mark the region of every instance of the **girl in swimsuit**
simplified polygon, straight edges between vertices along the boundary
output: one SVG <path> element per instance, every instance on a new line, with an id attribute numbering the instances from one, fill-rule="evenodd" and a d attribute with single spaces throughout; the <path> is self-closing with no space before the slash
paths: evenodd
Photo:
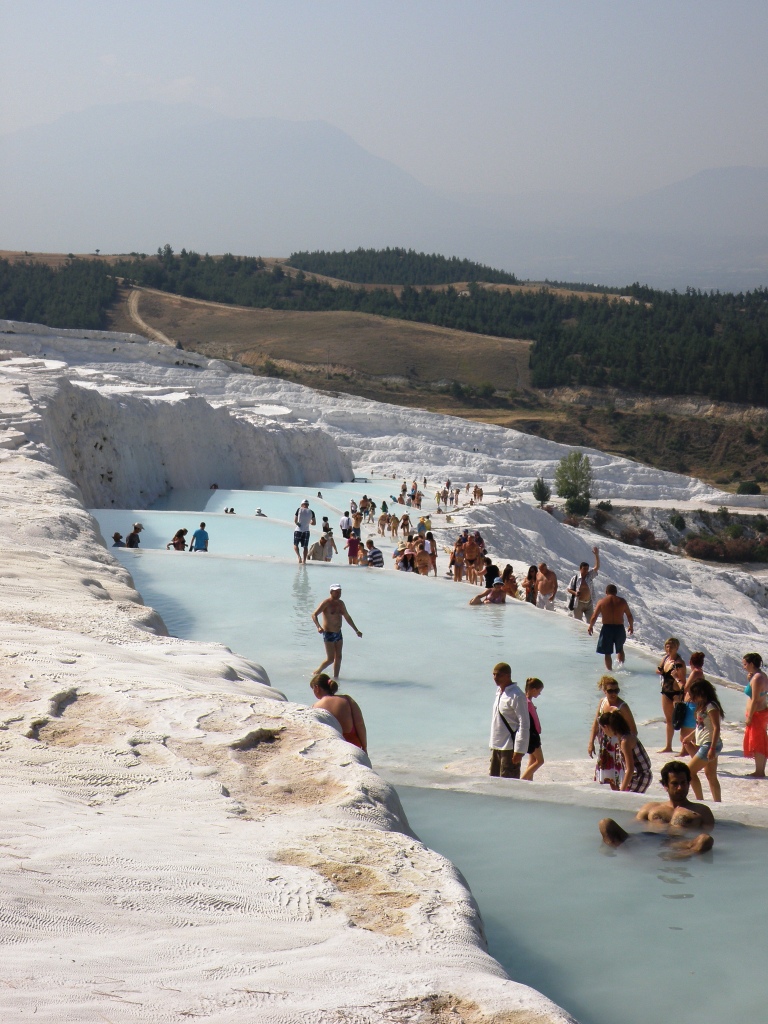
<path id="1" fill-rule="evenodd" d="M 525 689 L 530 719 L 530 727 L 528 753 L 529 759 L 525 770 L 521 776 L 521 780 L 529 781 L 533 779 L 534 774 L 544 763 L 543 753 L 540 736 L 541 732 L 541 726 L 536 707 L 532 700 L 541 695 L 545 684 L 537 677 L 530 677 L 526 680 Z"/>
<path id="2" fill-rule="evenodd" d="M 647 790 L 652 780 L 652 773 L 650 759 L 645 749 L 635 734 L 631 732 L 626 720 L 620 711 L 615 711 L 599 715 L 599 724 L 602 730 L 614 739 L 617 745 L 619 776 L 619 786 L 615 787 L 623 791 L 643 793 Z"/>
<path id="3" fill-rule="evenodd" d="M 705 679 L 700 679 L 690 686 L 690 695 L 696 705 L 695 752 L 689 765 L 691 772 L 691 787 L 698 801 L 703 799 L 702 787 L 698 775 L 702 768 L 709 784 L 713 802 L 721 802 L 721 790 L 717 774 L 718 755 L 723 745 L 720 737 L 722 720 L 724 713 L 713 685 Z"/>
<path id="4" fill-rule="evenodd" d="M 689 659 L 690 672 L 685 684 L 682 700 L 686 706 L 686 715 L 680 730 L 681 749 L 679 754 L 693 756 L 698 748 L 694 741 L 694 735 L 696 727 L 696 704 L 690 694 L 690 688 L 693 683 L 704 679 L 703 667 L 705 656 L 704 652 L 692 652 Z"/>
<path id="5" fill-rule="evenodd" d="M 346 694 L 337 694 L 339 684 L 325 673 L 317 673 L 310 682 L 310 686 L 317 700 L 313 706 L 324 709 L 334 717 L 341 727 L 343 738 L 348 742 L 367 752 L 367 733 L 361 710 L 355 701 Z"/>
<path id="6" fill-rule="evenodd" d="M 673 734 L 673 711 L 675 702 L 682 697 L 685 681 L 685 663 L 678 653 L 680 644 L 678 638 L 670 637 L 664 643 L 665 655 L 655 671 L 661 676 L 661 703 L 666 725 L 665 747 L 658 752 L 668 753 L 673 752 L 672 744 Z"/>

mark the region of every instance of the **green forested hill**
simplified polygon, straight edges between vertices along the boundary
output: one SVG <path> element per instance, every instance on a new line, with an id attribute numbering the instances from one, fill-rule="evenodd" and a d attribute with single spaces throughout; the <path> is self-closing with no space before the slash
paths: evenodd
<path id="1" fill-rule="evenodd" d="M 514 284 L 518 281 L 514 274 L 494 269 L 469 260 L 433 254 L 419 253 L 411 249 L 389 248 L 380 250 L 359 248 L 353 251 L 304 251 L 292 253 L 288 261 L 289 265 L 298 269 L 360 284 L 419 285 L 432 285 L 471 281 Z"/>
<path id="2" fill-rule="evenodd" d="M 117 289 L 114 277 L 104 262 L 72 260 L 57 270 L 40 263 L 22 262 L 13 263 L 0 258 L 0 318 L 45 324 L 52 327 L 69 328 L 105 329 L 107 320 L 107 311 L 114 300 Z"/>
<path id="3" fill-rule="evenodd" d="M 302 271 L 287 273 L 279 264 L 268 268 L 260 258 L 214 257 L 165 247 L 152 257 L 135 257 L 106 266 L 100 262 L 76 259 L 57 272 L 46 267 L 0 262 L 0 316 L 37 321 L 63 327 L 99 327 L 104 325 L 104 310 L 115 294 L 110 273 L 135 283 L 194 298 L 253 307 L 311 312 L 346 311 L 374 314 L 494 336 L 532 340 L 530 363 L 532 384 L 544 388 L 570 384 L 619 387 L 650 394 L 695 394 L 722 400 L 768 406 L 768 289 L 743 294 L 659 291 L 633 284 L 623 295 L 576 295 L 543 288 L 486 287 L 474 281 L 463 293 L 452 287 L 430 288 L 405 285 L 398 294 L 389 287 L 335 286 L 309 277 Z"/>

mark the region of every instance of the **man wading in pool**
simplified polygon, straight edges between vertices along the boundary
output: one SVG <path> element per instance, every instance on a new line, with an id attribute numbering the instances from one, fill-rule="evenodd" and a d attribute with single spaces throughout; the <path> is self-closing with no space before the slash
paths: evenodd
<path id="1" fill-rule="evenodd" d="M 624 617 L 627 618 L 629 636 L 633 635 L 633 617 L 626 600 L 617 596 L 617 587 L 610 583 L 606 588 L 606 596 L 601 599 L 595 607 L 588 625 L 588 634 L 592 636 L 594 625 L 598 617 L 602 617 L 602 626 L 599 636 L 596 651 L 604 655 L 605 664 L 608 671 L 612 670 L 612 654 L 615 648 L 619 664 L 623 665 L 625 660 L 624 649 L 627 633 L 623 625 Z"/>
<path id="2" fill-rule="evenodd" d="M 317 629 L 323 636 L 326 654 L 326 659 L 314 672 L 320 673 L 328 666 L 333 664 L 333 673 L 336 678 L 340 675 L 343 642 L 341 630 L 343 617 L 361 639 L 363 634 L 359 631 L 351 618 L 341 597 L 341 585 L 333 585 L 330 589 L 330 597 L 325 599 L 312 614 L 311 618 Z M 322 616 L 322 626 L 318 620 L 318 616 Z"/>
<path id="3" fill-rule="evenodd" d="M 661 770 L 660 779 L 662 786 L 667 790 L 669 799 L 665 802 L 651 802 L 643 805 L 636 815 L 638 821 L 648 822 L 652 831 L 660 831 L 671 837 L 680 835 L 684 829 L 700 829 L 704 830 L 691 840 L 680 839 L 670 844 L 674 856 L 683 857 L 705 852 L 712 848 L 714 839 L 707 833 L 716 824 L 711 811 L 705 804 L 690 802 L 688 798 L 691 776 L 689 765 L 679 761 L 667 762 Z M 632 837 L 611 818 L 600 820 L 599 827 L 604 842 L 609 846 L 618 847 Z"/>

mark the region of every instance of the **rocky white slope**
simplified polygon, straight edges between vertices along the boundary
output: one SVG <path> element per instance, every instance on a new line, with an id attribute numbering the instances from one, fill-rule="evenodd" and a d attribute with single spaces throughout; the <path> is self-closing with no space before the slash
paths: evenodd
<path id="1" fill-rule="evenodd" d="M 219 364 L 196 370 L 173 366 L 178 353 L 117 336 L 61 338 L 29 328 L 1 340 L 21 354 L 0 362 L 0 646 L 1 880 L 0 929 L 3 951 L 2 1019 L 62 1022 L 288 1021 L 544 1022 L 568 1019 L 542 996 L 509 980 L 485 951 L 475 904 L 454 867 L 410 836 L 396 795 L 370 768 L 365 755 L 345 743 L 327 715 L 289 703 L 270 687 L 266 672 L 216 644 L 198 644 L 167 637 L 159 617 L 143 606 L 129 576 L 102 545 L 82 501 L 135 505 L 167 486 L 206 486 L 213 472 L 223 486 L 348 477 L 350 464 L 328 435 L 286 413 L 269 419 L 245 385 L 269 387 Z"/>
<path id="2" fill-rule="evenodd" d="M 76 436 L 84 465 L 59 457 L 57 464 L 82 486 L 97 492 L 97 505 L 139 506 L 152 500 L 167 478 L 176 486 L 205 486 L 214 478 L 221 486 L 246 486 L 244 468 L 236 484 L 238 445 L 229 443 L 226 423 L 247 423 L 280 438 L 279 424 L 291 426 L 292 451 L 270 475 L 307 465 L 317 471 L 305 479 L 349 479 L 350 461 L 358 475 L 427 476 L 432 484 L 448 477 L 458 482 L 483 482 L 519 500 L 519 505 L 472 512 L 473 521 L 487 524 L 493 554 L 528 563 L 545 558 L 557 571 L 563 587 L 594 541 L 602 545 L 604 557 L 603 583 L 615 581 L 638 614 L 638 641 L 654 651 L 671 632 L 681 637 L 687 651 L 699 649 L 708 653 L 707 671 L 741 683 L 740 658 L 745 649 L 761 649 L 768 624 L 768 593 L 763 583 L 737 569 L 709 566 L 587 535 L 564 526 L 532 508 L 531 487 L 537 475 L 552 480 L 557 463 L 569 447 L 507 429 L 305 388 L 282 380 L 255 377 L 223 363 L 130 336 L 102 335 L 79 339 L 35 325 L 4 324 L 15 333 L 7 338 L 8 346 L 41 362 L 37 368 L 18 364 L 17 375 L 41 382 L 63 375 L 56 362 L 67 364 L 66 376 L 81 393 L 85 387 L 104 400 L 164 406 L 162 439 L 152 427 L 152 443 L 121 445 L 120 430 L 100 431 L 96 423 L 70 423 L 65 415 L 59 417 L 60 444 L 70 450 Z M 692 478 L 656 470 L 625 459 L 588 449 L 599 495 L 621 501 L 672 503 L 679 509 L 735 503 L 735 498 Z M 198 397 L 225 416 L 205 461 L 189 457 L 196 447 L 185 443 L 190 415 L 184 429 L 170 427 L 174 402 L 191 411 Z M 137 446 L 142 473 L 115 470 L 118 454 Z M 327 452 L 328 437 L 335 441 L 343 456 Z M 246 479 L 259 478 L 257 457 Z M 215 455 L 224 453 L 218 470 Z M 283 479 L 298 482 L 296 473 Z"/>

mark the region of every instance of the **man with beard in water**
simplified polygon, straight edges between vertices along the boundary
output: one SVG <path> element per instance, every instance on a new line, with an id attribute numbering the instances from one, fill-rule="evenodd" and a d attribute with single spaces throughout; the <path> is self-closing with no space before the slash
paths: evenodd
<path id="1" fill-rule="evenodd" d="M 679 761 L 670 761 L 662 767 L 660 779 L 662 786 L 667 790 L 669 799 L 663 802 L 652 802 L 642 805 L 636 816 L 636 820 L 650 823 L 648 832 L 660 832 L 671 838 L 678 836 L 686 829 L 703 829 L 693 839 L 675 839 L 670 844 L 670 856 L 681 858 L 706 852 L 713 848 L 713 840 L 709 832 L 716 824 L 711 811 L 706 805 L 688 801 L 691 775 L 688 765 Z M 632 837 L 611 818 L 605 818 L 598 823 L 604 844 L 614 847 L 619 847 Z"/>

